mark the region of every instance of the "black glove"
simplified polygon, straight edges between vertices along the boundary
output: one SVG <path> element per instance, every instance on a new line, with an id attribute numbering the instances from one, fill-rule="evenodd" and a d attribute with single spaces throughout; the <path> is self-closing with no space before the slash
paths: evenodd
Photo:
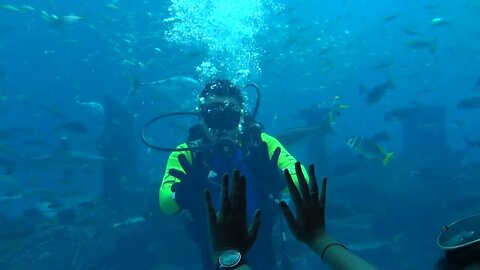
<path id="1" fill-rule="evenodd" d="M 175 200 L 181 208 L 189 210 L 196 213 L 202 213 L 203 209 L 201 208 L 202 194 L 207 185 L 209 170 L 204 161 L 203 153 L 196 153 L 192 159 L 192 164 L 190 164 L 184 154 L 179 155 L 178 159 L 185 172 L 175 169 L 170 169 L 168 173 L 182 181 L 174 184 L 171 191 L 175 192 Z"/>
<path id="2" fill-rule="evenodd" d="M 247 154 L 245 161 L 254 174 L 255 180 L 252 184 L 257 188 L 264 190 L 270 193 L 275 193 L 279 191 L 284 187 L 283 182 L 283 176 L 282 172 L 278 167 L 278 162 L 281 151 L 281 147 L 277 147 L 272 155 L 272 157 L 270 160 L 267 143 L 262 141 L 260 144 L 251 146 Z"/>

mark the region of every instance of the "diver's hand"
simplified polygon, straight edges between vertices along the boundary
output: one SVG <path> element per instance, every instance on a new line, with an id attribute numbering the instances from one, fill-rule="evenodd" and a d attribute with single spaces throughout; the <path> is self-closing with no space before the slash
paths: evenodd
<path id="1" fill-rule="evenodd" d="M 323 179 L 321 192 L 319 195 L 317 182 L 314 170 L 314 166 L 310 164 L 309 171 L 310 188 L 308 185 L 305 177 L 302 171 L 301 165 L 298 161 L 295 165 L 295 169 L 298 180 L 298 184 L 299 188 L 297 189 L 289 172 L 286 169 L 284 172 L 288 188 L 298 216 L 295 218 L 286 202 L 282 201 L 280 203 L 281 210 L 288 223 L 291 230 L 298 241 L 303 242 L 310 246 L 323 238 L 328 238 L 325 227 L 325 213 L 326 191 L 326 178 Z"/>
<path id="2" fill-rule="evenodd" d="M 233 171 L 233 182 L 231 191 L 229 193 L 229 177 L 225 174 L 222 180 L 221 201 L 220 212 L 216 213 L 212 203 L 211 195 L 209 191 L 205 191 L 205 199 L 208 217 L 209 233 L 210 231 L 212 249 L 214 256 L 225 250 L 234 249 L 240 252 L 244 257 L 254 243 L 258 233 L 260 224 L 260 210 L 257 209 L 254 215 L 253 220 L 249 228 L 247 228 L 246 205 L 246 181 L 244 176 L 240 176 L 239 170 Z"/>
<path id="3" fill-rule="evenodd" d="M 209 171 L 208 167 L 204 164 L 204 158 L 202 153 L 197 153 L 192 159 L 192 163 L 191 165 L 184 154 L 179 155 L 178 159 L 180 164 L 184 170 L 184 172 L 176 169 L 170 169 L 169 174 L 179 179 L 182 182 L 175 183 L 172 187 L 172 191 L 175 192 L 175 199 L 179 206 L 185 209 L 192 210 L 198 207 L 198 203 L 201 199 L 203 191 L 207 186 L 207 182 Z"/>
<path id="4" fill-rule="evenodd" d="M 269 156 L 268 146 L 267 143 L 262 141 L 260 144 L 250 147 L 246 160 L 246 162 L 249 166 L 257 179 L 254 183 L 254 185 L 269 185 L 266 187 L 261 187 L 261 190 L 268 190 L 274 192 L 281 190 L 284 186 L 282 185 L 281 176 L 281 171 L 278 167 L 278 163 L 279 157 L 281 153 L 281 148 L 277 147 L 274 151 L 271 158 Z"/>

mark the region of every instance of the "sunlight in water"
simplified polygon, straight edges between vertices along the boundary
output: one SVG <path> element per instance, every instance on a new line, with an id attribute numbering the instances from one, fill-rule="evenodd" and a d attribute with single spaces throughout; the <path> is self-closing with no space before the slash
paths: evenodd
<path id="1" fill-rule="evenodd" d="M 169 10 L 171 17 L 164 20 L 169 26 L 165 34 L 168 41 L 182 45 L 198 47 L 206 49 L 206 54 L 204 60 L 196 68 L 202 81 L 218 77 L 228 78 L 239 84 L 243 84 L 248 80 L 258 78 L 261 73 L 261 68 L 259 63 L 262 52 L 261 44 L 257 43 L 255 38 L 267 27 L 265 21 L 267 15 L 281 9 L 281 5 L 265 0 L 183 0 L 172 0 Z"/>

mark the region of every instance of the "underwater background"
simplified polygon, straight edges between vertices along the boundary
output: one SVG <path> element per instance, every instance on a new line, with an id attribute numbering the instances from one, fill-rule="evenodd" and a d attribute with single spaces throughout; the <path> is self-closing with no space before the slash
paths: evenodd
<path id="1" fill-rule="evenodd" d="M 216 0 L 129 1 L 125 0 L 43 1 L 2 1 L 0 5 L 0 269 L 193 269 L 200 264 L 199 253 L 184 232 L 180 215 L 168 216 L 159 211 L 157 194 L 169 152 L 156 151 L 142 144 L 140 136 L 144 124 L 154 116 L 174 112 L 195 111 L 197 103 L 196 95 L 210 78 L 227 78 L 242 86 L 253 82 L 261 88 L 261 102 L 257 118 L 264 126 L 267 133 L 278 137 L 288 150 L 304 164 L 315 163 L 318 176 L 328 176 L 327 228 L 334 237 L 381 269 L 432 269 L 441 254 L 436 242 L 440 229 L 454 220 L 480 212 L 480 1 L 409 0 L 399 1 L 352 0 L 332 1 Z M 187 116 L 175 116 L 159 121 L 147 133 L 156 146 L 173 148 L 186 140 L 189 127 L 198 120 Z M 282 256 L 289 256 L 300 269 L 322 268 L 320 259 L 290 236 Z M 350 149 L 348 141 L 357 138 L 366 139 L 374 149 Z M 341 109 L 330 122 L 332 129 L 327 131 L 322 125 L 331 108 L 340 104 Z M 246 86 L 245 92 L 252 111 L 258 96 Z M 392 153 L 393 158 L 384 164 L 383 154 Z"/>

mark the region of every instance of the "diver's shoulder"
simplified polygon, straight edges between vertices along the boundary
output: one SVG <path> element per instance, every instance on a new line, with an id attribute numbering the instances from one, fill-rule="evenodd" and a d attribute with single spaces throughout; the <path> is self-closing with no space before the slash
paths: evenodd
<path id="1" fill-rule="evenodd" d="M 262 141 L 267 142 L 267 143 L 271 141 L 278 141 L 278 139 L 274 137 L 275 136 L 269 134 L 265 132 L 261 132 L 261 137 Z"/>
<path id="2" fill-rule="evenodd" d="M 170 153 L 170 157 L 177 157 L 181 154 L 183 154 L 188 155 L 190 152 L 189 147 L 187 142 L 185 142 L 180 144 L 174 149 L 177 149 L 177 151 L 173 151 Z M 178 151 L 182 149 L 186 149 L 183 151 Z"/>

